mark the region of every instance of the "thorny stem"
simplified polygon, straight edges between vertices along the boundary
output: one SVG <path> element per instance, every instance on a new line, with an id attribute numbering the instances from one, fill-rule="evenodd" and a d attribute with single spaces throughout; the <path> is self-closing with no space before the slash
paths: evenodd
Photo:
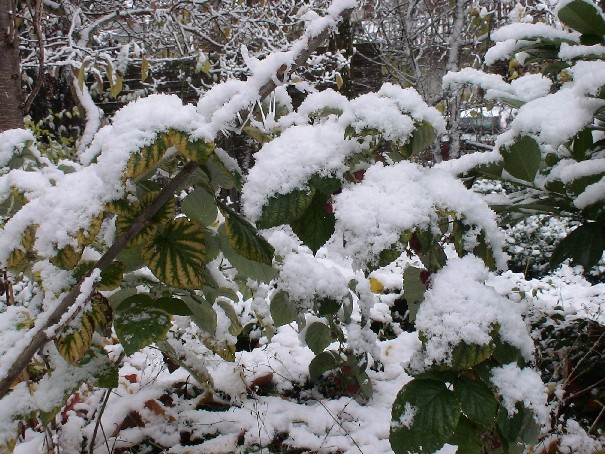
<path id="1" fill-rule="evenodd" d="M 49 315 L 46 321 L 31 338 L 31 342 L 26 346 L 15 361 L 10 365 L 6 374 L 0 381 L 0 398 L 4 397 L 10 390 L 12 384 L 27 366 L 36 352 L 53 338 L 45 333 L 53 328 L 54 336 L 58 335 L 68 322 L 60 323 L 63 316 L 75 303 L 81 292 L 80 288 L 82 284 L 92 273 L 96 269 L 103 271 L 118 255 L 138 232 L 150 223 L 151 219 L 176 191 L 198 167 L 197 162 L 191 161 L 172 179 L 160 193 L 151 205 L 144 210 L 125 233 L 121 235 L 98 261 L 92 270 L 83 277 Z M 302 66 L 316 49 L 330 34 L 331 30 L 327 28 L 320 33 L 308 39 L 306 47 L 295 58 L 295 66 Z M 259 95 L 261 100 L 267 97 L 278 85 L 273 79 L 269 79 L 259 90 Z M 277 72 L 276 77 L 280 80 L 284 79 L 288 69 L 284 64 Z M 351 14 L 352 8 L 342 11 L 341 18 L 346 18 Z M 240 113 L 242 119 L 248 116 L 249 112 Z M 80 311 L 75 310 L 72 318 Z"/>

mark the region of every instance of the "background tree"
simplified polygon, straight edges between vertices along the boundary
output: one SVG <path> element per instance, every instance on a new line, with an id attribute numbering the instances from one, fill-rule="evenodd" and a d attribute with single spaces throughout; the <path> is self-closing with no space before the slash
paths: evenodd
<path id="1" fill-rule="evenodd" d="M 21 86 L 21 77 L 19 69 L 19 36 L 17 32 L 16 7 L 14 0 L 1 0 L 0 5 L 0 97 L 2 107 L 0 110 L 0 132 L 13 128 L 18 128 L 23 126 L 23 116 L 21 110 L 22 97 Z"/>

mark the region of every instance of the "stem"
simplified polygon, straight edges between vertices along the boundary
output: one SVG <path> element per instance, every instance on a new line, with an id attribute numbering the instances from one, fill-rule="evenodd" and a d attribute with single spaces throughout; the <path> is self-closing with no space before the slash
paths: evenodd
<path id="1" fill-rule="evenodd" d="M 104 396 L 102 404 L 99 410 L 99 415 L 98 413 L 97 418 L 89 446 L 89 454 L 93 454 L 94 452 L 95 442 L 98 430 L 101 423 L 101 419 L 108 402 L 111 393 L 111 389 L 107 389 Z M 107 444 L 107 439 L 106 442 Z"/>

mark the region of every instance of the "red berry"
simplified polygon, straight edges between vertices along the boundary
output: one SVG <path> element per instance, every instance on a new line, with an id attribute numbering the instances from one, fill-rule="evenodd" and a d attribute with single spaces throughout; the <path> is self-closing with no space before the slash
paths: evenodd
<path id="1" fill-rule="evenodd" d="M 330 198 L 325 204 L 324 208 L 327 213 L 332 213 L 334 212 L 333 208 L 333 204 L 331 199 Z"/>
<path id="2" fill-rule="evenodd" d="M 428 285 L 431 274 L 430 272 L 426 270 L 422 270 L 420 273 L 420 279 L 424 285 Z"/>
<path id="3" fill-rule="evenodd" d="M 365 174 L 365 170 L 358 170 L 354 172 L 353 171 L 353 175 L 358 181 L 362 181 L 364 178 Z"/>
<path id="4" fill-rule="evenodd" d="M 341 370 L 343 374 L 343 375 L 347 376 L 350 375 L 351 371 L 351 367 L 347 365 L 346 365 L 342 367 Z"/>
<path id="5" fill-rule="evenodd" d="M 422 247 L 420 241 L 415 233 L 414 233 L 410 239 L 409 241 L 409 245 L 410 247 L 415 253 L 420 254 L 422 251 Z"/>

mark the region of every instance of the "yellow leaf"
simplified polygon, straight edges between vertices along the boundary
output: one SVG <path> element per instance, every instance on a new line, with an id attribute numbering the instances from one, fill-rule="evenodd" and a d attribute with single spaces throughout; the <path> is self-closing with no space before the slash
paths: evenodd
<path id="1" fill-rule="evenodd" d="M 82 91 L 84 86 L 85 77 L 86 73 L 86 69 L 90 62 L 88 61 L 84 61 L 81 65 L 78 71 L 78 84 L 80 91 Z"/>
<path id="2" fill-rule="evenodd" d="M 339 91 L 342 87 L 344 83 L 343 79 L 340 73 L 336 73 L 335 80 L 338 89 Z"/>
<path id="3" fill-rule="evenodd" d="M 369 278 L 370 285 L 370 289 L 374 294 L 382 293 L 383 289 L 384 291 L 384 286 L 380 281 L 373 277 Z"/>
<path id="4" fill-rule="evenodd" d="M 110 93 L 113 98 L 117 98 L 117 97 L 122 90 L 123 86 L 123 80 L 122 76 L 117 76 L 115 82 L 112 86 L 110 90 Z"/>
<path id="5" fill-rule="evenodd" d="M 149 62 L 144 55 L 142 58 L 141 78 L 141 82 L 146 82 L 144 81 L 148 78 L 149 70 Z"/>

